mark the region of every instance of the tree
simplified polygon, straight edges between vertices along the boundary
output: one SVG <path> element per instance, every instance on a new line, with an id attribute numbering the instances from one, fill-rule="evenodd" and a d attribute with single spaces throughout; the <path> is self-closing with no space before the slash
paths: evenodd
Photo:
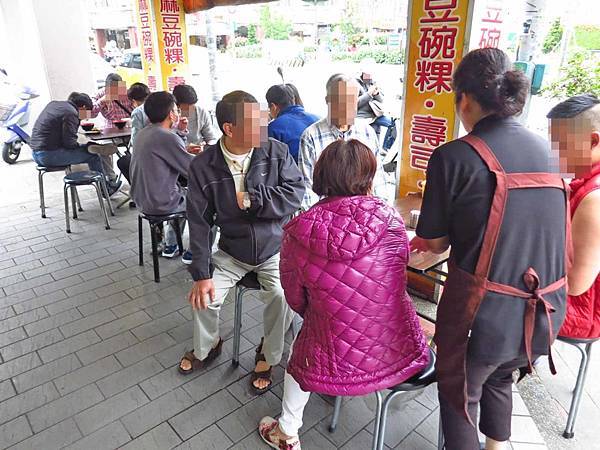
<path id="1" fill-rule="evenodd" d="M 559 17 L 553 23 L 544 41 L 542 50 L 544 54 L 548 54 L 555 50 L 562 39 L 564 30 Z"/>
<path id="2" fill-rule="evenodd" d="M 256 24 L 250 24 L 248 28 L 248 43 L 249 45 L 253 45 L 258 43 L 257 34 L 257 28 Z"/>
<path id="3" fill-rule="evenodd" d="M 590 57 L 589 53 L 579 52 L 572 55 L 569 59 L 567 64 L 560 70 L 560 78 L 544 89 L 544 93 L 553 98 L 567 98 L 576 95 L 586 93 L 591 93 L 600 96 L 600 67 L 594 59 Z"/>
<path id="4" fill-rule="evenodd" d="M 287 40 L 292 30 L 292 25 L 282 17 L 276 14 L 271 14 L 269 6 L 264 6 L 261 10 L 260 21 L 261 27 L 264 32 L 264 36 L 269 39 L 280 40 Z"/>

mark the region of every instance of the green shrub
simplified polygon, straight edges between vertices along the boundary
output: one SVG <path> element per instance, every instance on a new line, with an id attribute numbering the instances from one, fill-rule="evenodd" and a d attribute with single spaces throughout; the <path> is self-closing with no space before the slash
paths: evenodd
<path id="1" fill-rule="evenodd" d="M 258 43 L 257 36 L 257 26 L 256 24 L 252 24 L 248 26 L 248 45 L 254 45 Z"/>
<path id="2" fill-rule="evenodd" d="M 576 44 L 584 49 L 589 50 L 600 50 L 600 27 L 591 25 L 581 25 L 575 27 L 574 35 Z"/>
<path id="3" fill-rule="evenodd" d="M 378 35 L 375 40 L 375 43 L 378 45 L 387 45 L 387 36 L 385 35 Z"/>
<path id="4" fill-rule="evenodd" d="M 342 52 L 333 54 L 333 60 L 350 60 L 354 62 L 360 62 L 366 58 L 370 58 L 374 59 L 376 63 L 383 64 L 402 64 L 404 60 L 403 51 L 399 49 L 375 48 L 364 48 L 354 52 Z"/>
<path id="5" fill-rule="evenodd" d="M 600 96 L 600 65 L 596 59 L 592 57 L 588 52 L 578 52 L 571 56 L 566 66 L 561 69 L 559 78 L 542 91 L 546 95 L 553 98 L 567 98 L 576 95 L 586 93 L 591 93 Z"/>
<path id="6" fill-rule="evenodd" d="M 557 18 L 553 23 L 544 41 L 542 50 L 545 55 L 551 52 L 556 49 L 562 38 L 563 34 L 563 28 L 560 21 L 560 18 Z"/>
<path id="7" fill-rule="evenodd" d="M 248 45 L 243 47 L 234 47 L 234 56 L 237 58 L 263 58 L 263 51 L 262 46 L 258 45 L 254 45 L 252 46 Z"/>

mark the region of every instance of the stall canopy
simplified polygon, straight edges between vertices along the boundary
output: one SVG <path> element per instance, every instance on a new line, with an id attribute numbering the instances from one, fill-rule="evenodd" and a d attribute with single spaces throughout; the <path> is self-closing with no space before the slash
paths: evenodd
<path id="1" fill-rule="evenodd" d="M 184 0 L 184 6 L 185 12 L 189 14 L 196 12 L 210 9 L 214 7 L 221 6 L 231 6 L 248 4 L 265 3 L 274 1 L 276 0 Z"/>

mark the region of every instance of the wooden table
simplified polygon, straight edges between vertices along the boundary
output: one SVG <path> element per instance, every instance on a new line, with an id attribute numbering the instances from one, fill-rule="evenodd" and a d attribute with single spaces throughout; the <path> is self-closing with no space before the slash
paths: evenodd
<path id="1" fill-rule="evenodd" d="M 444 254 L 436 254 L 432 252 L 418 253 L 411 253 L 409 258 L 408 269 L 413 272 L 421 275 L 439 284 L 444 284 L 443 280 L 428 274 L 428 272 L 432 272 L 438 275 L 447 275 L 438 268 L 449 259 L 449 249 Z M 405 223 L 410 238 L 414 237 L 414 231 L 407 227 L 410 221 L 410 211 L 420 209 L 423 198 L 419 195 L 410 195 L 396 200 L 395 205 L 396 209 L 402 217 Z"/>

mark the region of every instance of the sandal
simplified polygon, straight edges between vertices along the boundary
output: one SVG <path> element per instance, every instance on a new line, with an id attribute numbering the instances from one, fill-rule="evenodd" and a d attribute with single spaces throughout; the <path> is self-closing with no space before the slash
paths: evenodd
<path id="1" fill-rule="evenodd" d="M 184 375 L 188 375 L 197 370 L 201 370 L 214 360 L 221 354 L 223 341 L 220 337 L 217 346 L 210 350 L 206 358 L 202 360 L 196 358 L 194 354 L 194 350 L 186 352 L 180 362 L 178 369 L 179 372 Z M 189 369 L 183 369 L 181 365 L 184 361 L 190 362 L 191 366 Z"/>
<path id="2" fill-rule="evenodd" d="M 273 384 L 272 371 L 273 367 L 271 367 L 266 371 L 257 372 L 255 369 L 252 373 L 250 379 L 250 385 L 256 395 L 261 395 L 270 390 Z M 269 384 L 262 389 L 255 386 L 254 382 L 258 380 L 268 380 Z"/>

